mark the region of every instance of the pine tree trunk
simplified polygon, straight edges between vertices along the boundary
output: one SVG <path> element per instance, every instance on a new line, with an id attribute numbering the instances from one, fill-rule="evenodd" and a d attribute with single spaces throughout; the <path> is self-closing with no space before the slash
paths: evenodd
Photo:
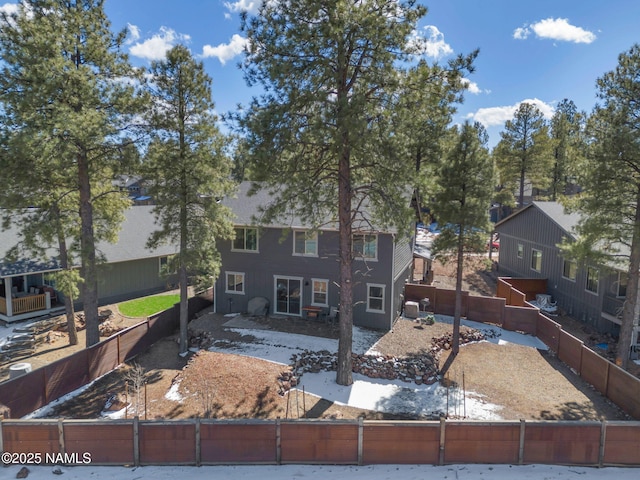
<path id="1" fill-rule="evenodd" d="M 59 208 L 58 208 L 57 204 L 52 208 L 55 223 L 56 221 L 56 232 L 58 241 L 60 266 L 64 271 L 69 270 L 68 250 L 60 216 Z M 67 327 L 69 338 L 69 345 L 78 345 L 78 338 L 75 320 L 75 314 L 73 306 L 73 300 L 71 292 L 64 292 L 64 299 L 65 313 L 67 321 Z"/>
<path id="2" fill-rule="evenodd" d="M 351 192 L 350 161 L 348 148 L 346 148 L 339 161 L 338 188 L 339 245 L 340 294 L 339 309 L 339 337 L 337 375 L 336 382 L 340 385 L 349 385 L 353 384 L 352 373 L 353 301 L 352 264 L 352 232 L 351 209 Z"/>
<path id="3" fill-rule="evenodd" d="M 98 319 L 98 289 L 94 231 L 93 224 L 93 210 L 91 192 L 89 168 L 86 154 L 82 152 L 77 155 L 78 171 L 78 179 L 80 203 L 81 235 L 81 268 L 83 280 L 82 285 L 82 297 L 86 326 L 86 347 L 92 346 L 100 341 Z"/>
<path id="4" fill-rule="evenodd" d="M 462 309 L 462 286 L 464 262 L 464 245 L 462 238 L 463 227 L 461 224 L 460 229 L 460 235 L 458 243 L 457 254 L 456 287 L 454 313 L 452 339 L 452 354 L 456 356 L 459 352 L 460 344 L 460 325 Z"/>

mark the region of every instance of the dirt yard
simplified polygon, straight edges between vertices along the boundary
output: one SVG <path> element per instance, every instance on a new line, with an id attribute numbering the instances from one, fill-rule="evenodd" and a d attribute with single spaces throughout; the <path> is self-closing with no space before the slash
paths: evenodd
<path id="1" fill-rule="evenodd" d="M 185 359 L 179 356 L 177 339 L 175 335 L 159 342 L 133 362 L 98 380 L 92 387 L 73 399 L 52 409 L 48 416 L 71 418 L 97 418 L 109 399 L 117 409 L 120 401 L 130 405 L 127 415 L 145 411 L 142 418 L 187 418 L 196 416 L 219 418 L 323 418 L 412 419 L 419 418 L 409 412 L 405 415 L 395 415 L 363 410 L 333 403 L 294 389 L 289 395 L 279 395 L 282 382 L 277 379 L 289 369 L 285 366 L 243 356 L 204 351 Z M 551 354 L 528 347 L 481 342 L 465 345 L 447 371 L 444 382 L 461 385 L 483 397 L 488 402 L 502 406 L 501 416 L 506 419 L 622 420 L 628 418 L 618 408 L 575 375 Z M 380 341 L 376 348 L 380 353 L 397 356 L 428 355 L 433 339 L 451 332 L 449 324 L 420 325 L 408 320 L 401 320 Z M 497 274 L 485 257 L 478 257 L 465 273 L 463 288 L 476 295 L 494 295 Z M 321 323 L 278 318 L 262 319 L 264 328 L 301 334 L 336 338 L 336 331 Z M 205 332 L 220 345 L 239 338 L 240 334 L 222 326 L 228 319 L 218 315 L 204 315 L 190 324 L 194 329 Z M 29 361 L 36 367 L 83 347 L 84 339 L 81 332 L 80 345 L 75 347 L 66 346 L 66 338 L 57 338 L 49 345 L 43 344 Z M 441 288 L 455 288 L 454 269 L 448 265 L 435 264 L 434 284 Z M 434 354 L 441 368 L 448 359 L 449 352 L 445 350 Z M 117 320 L 123 327 L 135 321 L 119 316 Z M 136 382 L 147 384 L 136 390 Z M 246 335 L 242 340 L 251 341 Z"/>

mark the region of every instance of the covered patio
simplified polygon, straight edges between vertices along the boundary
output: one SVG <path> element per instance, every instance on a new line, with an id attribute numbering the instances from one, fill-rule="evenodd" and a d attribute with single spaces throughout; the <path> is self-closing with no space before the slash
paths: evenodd
<path id="1" fill-rule="evenodd" d="M 0 320 L 8 323 L 46 315 L 62 308 L 57 292 L 53 286 L 48 284 L 45 271 L 29 274 L 0 277 Z"/>

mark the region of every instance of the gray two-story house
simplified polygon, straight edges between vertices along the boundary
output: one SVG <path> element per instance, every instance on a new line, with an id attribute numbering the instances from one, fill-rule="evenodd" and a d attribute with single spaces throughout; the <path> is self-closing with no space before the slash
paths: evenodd
<path id="1" fill-rule="evenodd" d="M 618 335 L 623 303 L 626 295 L 627 277 L 626 271 L 620 267 L 590 264 L 582 265 L 563 257 L 558 246 L 564 239 L 572 240 L 576 239 L 575 228 L 581 216 L 576 213 L 567 214 L 562 205 L 556 202 L 540 202 L 536 201 L 497 223 L 495 229 L 500 235 L 499 271 L 502 276 L 509 276 L 529 278 L 546 278 L 548 291 L 559 307 L 572 317 L 591 325 L 600 331 Z M 635 328 L 631 344 L 640 344 L 639 327 Z"/>
<path id="2" fill-rule="evenodd" d="M 269 301 L 269 314 L 305 318 L 308 312 L 314 310 L 327 314 L 339 304 L 340 287 L 339 282 L 338 235 L 337 228 L 325 227 L 313 232 L 301 219 L 292 218 L 285 224 L 257 225 L 255 219 L 259 214 L 259 209 L 270 201 L 269 194 L 263 190 L 252 196 L 247 195 L 250 184 L 246 182 L 240 185 L 237 196 L 222 200 L 235 214 L 235 240 L 218 244 L 222 262 L 221 272 L 215 283 L 215 309 L 221 313 L 246 312 L 250 300 L 255 297 L 264 297 Z M 397 231 L 354 231 L 353 244 L 355 258 L 353 267 L 354 281 L 354 295 L 353 318 L 355 325 L 387 330 L 391 328 L 401 309 L 404 283 L 411 277 L 413 238 L 398 238 Z"/>

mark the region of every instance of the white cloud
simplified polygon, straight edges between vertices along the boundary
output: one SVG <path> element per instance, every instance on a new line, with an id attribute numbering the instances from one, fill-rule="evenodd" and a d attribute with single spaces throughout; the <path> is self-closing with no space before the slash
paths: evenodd
<path id="1" fill-rule="evenodd" d="M 256 14 L 262 2 L 259 0 L 238 0 L 234 2 L 225 2 L 224 4 L 227 9 L 232 12 L 238 13 L 246 11 L 251 14 Z"/>
<path id="2" fill-rule="evenodd" d="M 216 46 L 206 45 L 203 48 L 203 52 L 202 56 L 206 58 L 212 57 L 217 58 L 224 65 L 229 60 L 242 53 L 248 42 L 247 39 L 235 33 L 228 44 L 220 44 Z"/>
<path id="3" fill-rule="evenodd" d="M 187 42 L 191 39 L 189 35 L 181 34 L 177 33 L 172 29 L 165 27 L 161 27 L 159 33 L 154 35 L 149 39 L 142 42 L 136 43 L 129 49 L 130 55 L 151 60 L 161 60 L 165 58 L 166 52 L 172 48 L 176 43 L 183 42 Z"/>
<path id="4" fill-rule="evenodd" d="M 19 9 L 19 4 L 15 3 L 4 3 L 6 4 L 0 5 L 0 13 L 4 13 L 8 15 L 14 14 L 18 13 Z"/>
<path id="5" fill-rule="evenodd" d="M 127 25 L 128 33 L 128 37 L 126 42 L 127 44 L 131 44 L 137 42 L 140 38 L 141 37 L 139 27 L 135 25 L 128 23 Z"/>
<path id="6" fill-rule="evenodd" d="M 552 17 L 515 29 L 513 35 L 514 39 L 526 39 L 530 34 L 532 30 L 538 38 L 548 39 L 578 43 L 592 43 L 597 38 L 594 33 L 577 26 L 570 24 L 568 19 L 564 18 L 550 18 Z"/>
<path id="7" fill-rule="evenodd" d="M 436 26 L 428 25 L 422 28 L 422 32 L 415 31 L 411 34 L 408 47 L 417 54 L 425 55 L 432 58 L 438 59 L 454 53 L 451 47 L 444 39 L 444 35 Z"/>
<path id="8" fill-rule="evenodd" d="M 472 94 L 477 95 L 483 93 L 490 93 L 490 91 L 481 89 L 476 82 L 472 82 L 472 81 L 466 78 L 462 78 L 461 80 L 462 84 L 466 86 L 468 92 Z"/>
<path id="9" fill-rule="evenodd" d="M 467 118 L 472 119 L 481 123 L 486 127 L 503 125 L 508 120 L 512 120 L 515 113 L 521 103 L 527 103 L 534 104 L 543 114 L 548 120 L 554 115 L 554 107 L 550 104 L 536 98 L 534 99 L 526 99 L 514 105 L 483 108 L 478 109 L 475 113 L 471 113 L 467 115 Z"/>

